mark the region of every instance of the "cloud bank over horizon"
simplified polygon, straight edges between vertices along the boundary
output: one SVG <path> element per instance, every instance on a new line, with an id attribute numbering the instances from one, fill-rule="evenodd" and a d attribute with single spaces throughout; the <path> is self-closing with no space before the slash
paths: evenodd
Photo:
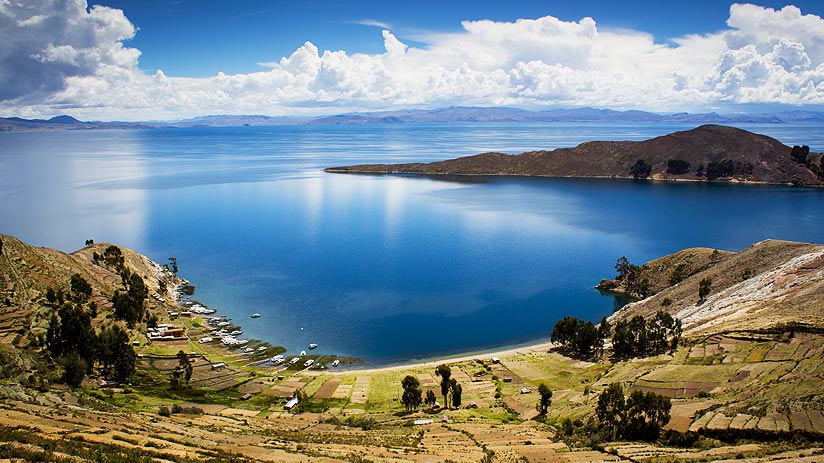
<path id="1" fill-rule="evenodd" d="M 409 46 L 389 29 L 382 29 L 384 53 L 368 54 L 321 50 L 308 40 L 288 57 L 262 64 L 261 72 L 205 77 L 167 76 L 161 69 L 150 75 L 139 68 L 140 51 L 123 43 L 134 37 L 137 29 L 120 10 L 97 5 L 88 10 L 85 0 L 30 0 L 23 3 L 0 0 L 0 113 L 37 118 L 66 112 L 85 119 L 153 120 L 182 118 L 210 114 L 247 114 L 294 115 L 350 111 L 441 107 L 445 106 L 594 107 L 659 111 L 693 111 L 712 107 L 751 104 L 824 105 L 824 19 L 789 5 L 779 10 L 748 4 L 732 4 L 726 26 L 714 34 L 673 37 L 666 43 L 656 43 L 649 33 L 632 30 L 601 30 L 592 17 L 566 22 L 551 16 L 507 22 L 488 20 L 464 21 L 460 32 L 418 34 L 414 39 L 421 47 Z M 371 25 L 380 25 L 376 20 L 363 20 Z"/>

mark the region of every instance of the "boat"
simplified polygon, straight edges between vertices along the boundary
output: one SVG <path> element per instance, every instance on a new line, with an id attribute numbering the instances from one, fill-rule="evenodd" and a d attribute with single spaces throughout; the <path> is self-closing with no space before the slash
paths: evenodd
<path id="1" fill-rule="evenodd" d="M 314 362 L 314 359 L 308 359 L 303 365 L 306 367 L 310 367 Z"/>
<path id="2" fill-rule="evenodd" d="M 258 349 L 258 351 L 262 351 L 260 352 L 267 350 L 267 346 L 259 346 Z"/>
<path id="3" fill-rule="evenodd" d="M 252 315 L 251 313 L 251 318 L 260 318 L 261 316 L 261 314 L 259 313 L 253 313 Z"/>
<path id="4" fill-rule="evenodd" d="M 238 329 L 239 330 L 235 330 L 229 333 L 230 335 L 235 336 L 242 334 L 242 330 Z"/>
<path id="5" fill-rule="evenodd" d="M 308 346 L 309 349 L 314 349 L 318 347 L 318 344 L 312 343 L 311 342 Z"/>
<path id="6" fill-rule="evenodd" d="M 290 364 L 294 364 L 298 362 L 301 359 L 298 357 L 293 357 L 289 362 Z"/>
<path id="7" fill-rule="evenodd" d="M 339 359 L 335 359 L 332 364 L 333 367 L 337 367 L 340 363 L 340 360 Z"/>
<path id="8" fill-rule="evenodd" d="M 301 351 L 300 353 L 300 357 L 306 356 L 306 351 Z"/>
<path id="9" fill-rule="evenodd" d="M 200 341 L 198 342 L 203 343 L 208 343 L 214 340 L 213 339 L 212 337 L 204 337 L 198 340 Z"/>

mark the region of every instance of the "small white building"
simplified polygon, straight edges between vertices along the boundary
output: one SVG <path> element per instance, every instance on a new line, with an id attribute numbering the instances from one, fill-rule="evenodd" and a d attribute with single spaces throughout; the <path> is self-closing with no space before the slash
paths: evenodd
<path id="1" fill-rule="evenodd" d="M 288 400 L 284 406 L 285 411 L 286 410 L 291 410 L 296 406 L 298 405 L 299 401 L 300 400 L 296 397 L 291 398 L 293 399 Z"/>

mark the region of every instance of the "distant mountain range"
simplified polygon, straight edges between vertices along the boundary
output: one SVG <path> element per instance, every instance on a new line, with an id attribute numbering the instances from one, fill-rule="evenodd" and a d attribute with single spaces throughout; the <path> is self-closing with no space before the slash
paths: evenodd
<path id="1" fill-rule="evenodd" d="M 67 115 L 56 116 L 50 119 L 25 119 L 17 117 L 0 118 L 0 131 L 64 130 L 149 128 L 190 127 L 222 127 L 255 126 L 342 124 L 458 123 L 487 122 L 508 123 L 561 123 L 578 122 L 657 123 L 732 124 L 741 123 L 824 123 L 824 112 L 803 111 L 799 110 L 765 114 L 745 114 L 723 115 L 712 112 L 695 114 L 685 113 L 665 114 L 633 110 L 623 111 L 590 108 L 560 109 L 537 111 L 503 107 L 450 107 L 430 110 L 409 110 L 353 113 L 316 117 L 273 117 L 261 115 L 212 115 L 176 121 L 121 122 L 81 121 Z"/>

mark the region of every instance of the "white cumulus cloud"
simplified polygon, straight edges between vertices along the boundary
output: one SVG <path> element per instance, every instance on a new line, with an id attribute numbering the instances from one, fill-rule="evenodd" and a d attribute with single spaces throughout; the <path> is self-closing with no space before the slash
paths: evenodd
<path id="1" fill-rule="evenodd" d="M 507 22 L 487 20 L 463 22 L 460 32 L 423 34 L 414 38 L 423 46 L 411 46 L 378 21 L 367 20 L 360 23 L 382 27 L 383 53 L 348 53 L 343 50 L 320 50 L 309 40 L 288 56 L 260 64 L 266 69 L 259 72 L 198 78 L 143 72 L 138 67 L 139 51 L 122 44 L 135 35 L 135 28 L 119 10 L 96 6 L 88 11 L 83 0 L 27 0 L 24 4 L 0 0 L 0 34 L 11 39 L 0 43 L 0 111 L 42 116 L 67 111 L 80 117 L 100 119 L 160 119 L 212 114 L 275 114 L 326 113 L 349 110 L 444 106 L 448 105 L 589 106 L 659 110 L 690 110 L 710 105 L 743 103 L 824 104 L 824 20 L 790 5 L 778 10 L 747 4 L 732 4 L 726 28 L 716 33 L 672 38 L 667 44 L 657 43 L 649 33 L 630 30 L 601 30 L 593 17 L 567 22 L 551 16 Z"/>

